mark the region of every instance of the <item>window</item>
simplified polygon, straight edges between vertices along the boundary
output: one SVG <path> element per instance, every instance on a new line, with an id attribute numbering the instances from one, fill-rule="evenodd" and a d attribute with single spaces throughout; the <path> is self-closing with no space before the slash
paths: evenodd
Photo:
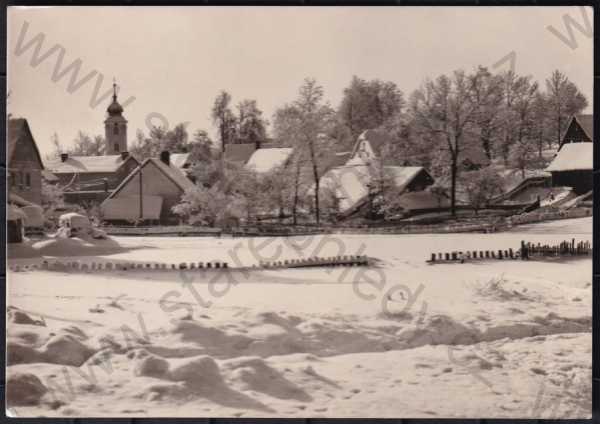
<path id="1" fill-rule="evenodd" d="M 31 188 L 31 177 L 30 173 L 26 173 L 25 176 L 25 183 L 27 189 Z"/>
<path id="2" fill-rule="evenodd" d="M 115 123 L 113 129 L 113 133 L 114 135 L 118 135 L 119 134 L 119 130 L 118 125 L 119 124 Z"/>
<path id="3" fill-rule="evenodd" d="M 120 150 L 119 145 L 118 143 L 114 143 L 114 150 L 115 152 L 119 152 Z"/>

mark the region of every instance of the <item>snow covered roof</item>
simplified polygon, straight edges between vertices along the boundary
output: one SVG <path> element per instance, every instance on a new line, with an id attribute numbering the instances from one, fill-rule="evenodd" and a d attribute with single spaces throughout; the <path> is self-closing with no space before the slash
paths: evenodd
<path id="1" fill-rule="evenodd" d="M 180 168 L 184 168 L 185 164 L 189 164 L 189 159 L 190 153 L 171 153 L 170 156 L 170 163 L 174 166 Z"/>
<path id="2" fill-rule="evenodd" d="M 248 160 L 245 166 L 249 169 L 252 169 L 258 173 L 264 173 L 269 172 L 279 166 L 284 164 L 289 158 L 293 151 L 293 148 L 260 148 L 253 153 Z"/>
<path id="3" fill-rule="evenodd" d="M 61 158 L 52 159 L 46 163 L 46 167 L 52 172 L 56 174 L 67 173 L 113 173 L 128 160 L 138 161 L 132 156 L 128 156 L 124 161 L 121 155 L 105 155 L 103 156 L 70 156 L 63 162 Z"/>
<path id="4" fill-rule="evenodd" d="M 580 170 L 593 170 L 593 143 L 582 142 L 580 143 L 570 143 L 564 144 L 552 162 L 545 170 L 549 172 L 554 172 Z"/>
<path id="5" fill-rule="evenodd" d="M 14 205 L 22 207 L 27 206 L 37 206 L 35 203 L 31 202 L 12 192 L 8 192 L 8 199 L 9 203 L 13 203 Z"/>
<path id="6" fill-rule="evenodd" d="M 321 186 L 334 190 L 336 196 L 339 200 L 339 207 L 342 212 L 351 208 L 368 195 L 368 189 L 367 185 L 370 180 L 369 170 L 367 166 L 342 166 L 331 169 L 323 176 L 321 182 Z"/>

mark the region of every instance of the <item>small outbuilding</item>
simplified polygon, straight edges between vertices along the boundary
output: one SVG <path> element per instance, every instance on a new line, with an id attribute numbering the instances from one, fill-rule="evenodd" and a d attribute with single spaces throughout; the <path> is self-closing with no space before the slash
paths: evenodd
<path id="1" fill-rule="evenodd" d="M 552 174 L 552 185 L 555 187 L 572 187 L 575 194 L 584 194 L 593 190 L 593 143 L 589 143 L 585 142 L 581 143 L 569 143 L 563 144 L 556 156 L 546 170 Z"/>
<path id="2" fill-rule="evenodd" d="M 593 115 L 576 115 L 572 117 L 565 133 L 561 141 L 557 154 L 546 169 L 552 176 L 552 187 L 572 187 L 576 194 L 581 195 L 592 191 L 593 187 Z"/>

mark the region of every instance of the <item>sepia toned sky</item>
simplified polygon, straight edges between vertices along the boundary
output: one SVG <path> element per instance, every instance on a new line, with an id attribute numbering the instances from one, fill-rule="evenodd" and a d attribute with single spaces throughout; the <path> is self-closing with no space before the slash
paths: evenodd
<path id="1" fill-rule="evenodd" d="M 200 127 L 215 135 L 210 118 L 212 102 L 219 91 L 224 88 L 232 94 L 234 102 L 247 98 L 255 99 L 269 120 L 276 108 L 294 99 L 304 77 L 315 77 L 324 88 L 327 99 L 336 107 L 353 75 L 394 81 L 407 96 L 427 78 L 461 68 L 472 70 L 479 64 L 498 71 L 510 68 L 509 59 L 494 68 L 494 64 L 514 52 L 516 73 L 530 75 L 542 83 L 555 68 L 564 72 L 587 95 L 591 113 L 593 81 L 593 39 L 572 28 L 578 46 L 574 50 L 546 28 L 551 26 L 570 39 L 562 18 L 567 14 L 584 27 L 583 12 L 593 24 L 593 10 L 576 7 L 326 7 L 143 7 L 56 7 L 32 8 L 12 7 L 8 14 L 8 88 L 11 93 L 7 110 L 15 116 L 27 118 L 42 155 L 51 151 L 50 137 L 56 132 L 63 146 L 70 144 L 79 130 L 92 134 L 104 134 L 103 122 L 109 97 L 93 108 L 90 103 L 96 84 L 99 98 L 110 89 L 114 76 L 121 87 L 119 98 L 122 103 L 129 97 L 136 97 L 124 110 L 129 123 L 128 139 L 133 140 L 136 130 L 166 123 L 157 116 L 163 116 L 170 126 L 187 121 L 190 134 Z M 70 72 L 59 73 L 76 60 L 80 62 L 79 87 L 69 87 Z M 36 44 L 24 47 L 39 34 L 44 40 L 37 56 L 50 52 L 45 59 L 31 63 Z M 53 75 L 57 61 L 62 55 L 62 64 L 57 75 Z M 21 53 L 16 50 L 20 35 L 24 35 Z"/>

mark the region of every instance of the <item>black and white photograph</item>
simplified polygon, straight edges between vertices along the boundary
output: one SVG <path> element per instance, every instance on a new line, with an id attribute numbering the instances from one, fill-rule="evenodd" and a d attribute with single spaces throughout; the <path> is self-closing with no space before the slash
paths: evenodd
<path id="1" fill-rule="evenodd" d="M 588 6 L 469 7 L 465 6 L 284 6 L 12 6 L 7 9 L 6 174 L 6 415 L 11 417 L 472 418 L 576 419 L 592 417 L 593 73 L 593 8 Z"/>

